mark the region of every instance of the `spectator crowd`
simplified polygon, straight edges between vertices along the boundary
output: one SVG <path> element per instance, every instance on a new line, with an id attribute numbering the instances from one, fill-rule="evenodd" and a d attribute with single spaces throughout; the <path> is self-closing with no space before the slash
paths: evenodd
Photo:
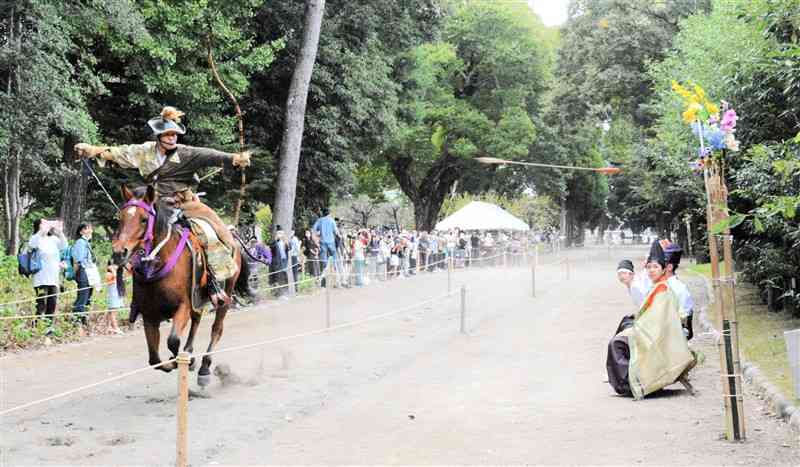
<path id="1" fill-rule="evenodd" d="M 293 232 L 286 233 L 278 226 L 273 240 L 266 246 L 255 239 L 250 242 L 250 251 L 253 257 L 269 264 L 269 284 L 277 290 L 277 295 L 283 295 L 289 280 L 287 269 L 290 263 L 294 280 L 315 278 L 320 285 L 326 286 L 325 269 L 329 268 L 329 276 L 334 278 L 333 287 L 365 286 L 372 281 L 409 277 L 420 273 L 446 270 L 451 262 L 454 268 L 473 267 L 479 265 L 519 265 L 523 263 L 529 236 L 520 233 L 465 231 L 458 230 L 436 231 L 399 230 L 390 228 L 374 228 L 344 227 L 326 210 L 315 223 L 300 234 Z M 254 261 L 250 263 L 254 272 L 253 281 L 257 284 L 263 280 L 265 267 Z"/>

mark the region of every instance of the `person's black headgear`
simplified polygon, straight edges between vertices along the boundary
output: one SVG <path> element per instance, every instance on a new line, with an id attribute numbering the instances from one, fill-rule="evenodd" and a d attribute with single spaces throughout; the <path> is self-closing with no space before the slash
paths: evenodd
<path id="1" fill-rule="evenodd" d="M 647 263 L 655 262 L 661 265 L 662 268 L 665 268 L 667 263 L 664 251 L 659 240 L 654 240 L 651 246 L 649 254 L 647 259 Z"/>
<path id="2" fill-rule="evenodd" d="M 626 259 L 621 261 L 620 262 L 617 267 L 617 272 L 621 272 L 623 271 L 627 272 L 634 273 L 634 266 L 631 260 Z"/>
<path id="3" fill-rule="evenodd" d="M 662 246 L 667 264 L 672 264 L 677 267 L 680 263 L 682 255 L 682 249 L 679 245 L 672 243 L 667 240 L 662 240 Z M 666 242 L 666 244 L 663 243 Z"/>

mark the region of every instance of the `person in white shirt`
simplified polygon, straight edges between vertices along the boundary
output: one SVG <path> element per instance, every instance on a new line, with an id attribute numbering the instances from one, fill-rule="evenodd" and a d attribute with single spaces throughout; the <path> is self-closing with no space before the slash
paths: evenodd
<path id="1" fill-rule="evenodd" d="M 676 272 L 679 266 L 682 254 L 682 249 L 677 245 L 665 240 L 661 240 L 662 247 L 664 251 L 667 261 L 665 273 L 668 287 L 675 293 L 678 298 L 682 323 L 687 340 L 693 339 L 693 329 L 692 322 L 694 303 L 687 285 L 676 276 Z"/>
<path id="2" fill-rule="evenodd" d="M 619 281 L 626 287 L 634 305 L 638 309 L 641 307 L 647 294 L 652 287 L 652 283 L 649 279 L 646 274 L 636 274 L 634 268 L 632 261 L 625 259 L 620 262 L 617 268 L 617 276 Z"/>
<path id="3" fill-rule="evenodd" d="M 43 219 L 38 219 L 34 221 L 34 234 L 29 240 L 28 245 L 29 249 L 37 249 L 40 255 L 42 267 L 32 278 L 36 296 L 36 314 L 51 318 L 55 311 L 57 303 L 57 295 L 61 282 L 61 271 L 65 266 L 61 260 L 61 252 L 67 248 L 67 240 L 61 229 L 60 222 Z"/>
<path id="4" fill-rule="evenodd" d="M 676 274 L 682 255 L 682 249 L 668 240 L 660 240 L 666 262 L 663 274 L 669 288 L 677 296 L 680 307 L 680 315 L 687 340 L 691 340 L 693 336 L 693 327 L 692 322 L 694 303 L 687 285 L 678 278 Z M 623 260 L 618 267 L 618 278 L 628 289 L 635 306 L 639 309 L 647 295 L 653 287 L 653 281 L 644 273 L 634 274 L 632 261 Z"/>

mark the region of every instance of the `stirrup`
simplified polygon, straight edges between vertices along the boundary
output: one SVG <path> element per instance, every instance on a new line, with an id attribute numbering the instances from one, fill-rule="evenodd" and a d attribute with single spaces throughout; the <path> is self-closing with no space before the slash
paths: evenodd
<path id="1" fill-rule="evenodd" d="M 214 306 L 215 308 L 224 305 L 230 305 L 232 300 L 228 294 L 224 290 L 210 271 L 208 273 L 208 282 L 207 286 L 209 298 Z"/>

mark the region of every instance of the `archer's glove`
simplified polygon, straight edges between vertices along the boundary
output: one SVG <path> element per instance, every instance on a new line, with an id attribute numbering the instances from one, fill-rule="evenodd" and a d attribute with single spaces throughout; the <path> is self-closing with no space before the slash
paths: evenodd
<path id="1" fill-rule="evenodd" d="M 100 157 L 106 159 L 105 155 L 108 154 L 109 147 L 105 146 L 95 146 L 84 143 L 79 143 L 74 146 L 74 150 L 78 155 L 79 157 L 91 159 L 93 158 Z"/>
<path id="2" fill-rule="evenodd" d="M 233 160 L 232 164 L 237 167 L 242 167 L 242 168 L 250 166 L 251 162 L 251 153 L 247 151 L 239 153 L 233 153 Z"/>

